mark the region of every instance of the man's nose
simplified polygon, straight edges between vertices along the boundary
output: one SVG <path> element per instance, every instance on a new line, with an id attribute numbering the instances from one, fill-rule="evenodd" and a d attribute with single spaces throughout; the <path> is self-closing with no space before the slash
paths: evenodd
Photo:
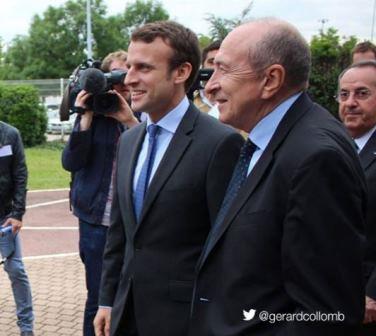
<path id="1" fill-rule="evenodd" d="M 344 101 L 345 106 L 349 107 L 353 106 L 357 106 L 358 104 L 358 102 L 356 98 L 355 97 L 355 93 L 353 92 L 351 92 L 345 102 Z"/>
<path id="2" fill-rule="evenodd" d="M 217 76 L 217 71 L 215 70 L 212 75 L 208 81 L 205 86 L 205 92 L 209 95 L 213 95 L 219 88 L 219 84 Z"/>
<path id="3" fill-rule="evenodd" d="M 135 72 L 133 68 L 132 67 L 127 70 L 127 74 L 124 79 L 123 84 L 126 85 L 132 85 L 136 80 Z"/>

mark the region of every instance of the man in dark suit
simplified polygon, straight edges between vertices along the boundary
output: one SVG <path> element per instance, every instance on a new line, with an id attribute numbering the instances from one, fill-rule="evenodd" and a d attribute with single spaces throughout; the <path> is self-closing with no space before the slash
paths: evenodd
<path id="1" fill-rule="evenodd" d="M 168 21 L 148 24 L 133 32 L 128 52 L 127 64 L 129 68 L 125 82 L 131 91 L 132 111 L 149 113 L 147 121 L 122 135 L 119 145 L 114 186 L 114 194 L 110 226 L 105 247 L 100 297 L 100 308 L 94 323 L 97 335 L 181 336 L 187 334 L 195 266 L 201 252 L 211 225 L 216 216 L 241 147 L 244 141 L 233 129 L 200 112 L 188 100 L 185 94 L 195 78 L 200 62 L 200 56 L 197 38 L 193 32 L 179 24 Z"/>
<path id="2" fill-rule="evenodd" d="M 353 138 L 357 146 L 361 163 L 365 173 L 368 190 L 368 203 L 366 221 L 366 252 L 364 266 L 364 272 L 366 284 L 365 313 L 364 324 L 362 328 L 362 335 L 376 335 L 376 222 L 376 123 L 376 61 L 363 61 L 354 64 L 343 71 L 339 78 L 339 89 L 338 93 L 339 111 L 339 115 L 344 124 Z"/>
<path id="3" fill-rule="evenodd" d="M 239 26 L 224 39 L 215 60 L 215 72 L 206 86 L 219 105 L 220 120 L 249 133 L 247 142 L 251 150 L 241 154 L 217 218 L 198 263 L 193 300 L 190 330 L 190 336 L 214 336 L 282 335 L 297 336 L 352 335 L 363 317 L 363 290 L 361 274 L 362 246 L 361 232 L 364 220 L 365 196 L 365 183 L 363 173 L 352 142 L 342 125 L 325 110 L 312 102 L 304 91 L 307 85 L 310 68 L 310 54 L 308 45 L 298 31 L 288 23 L 275 19 L 262 19 Z"/>

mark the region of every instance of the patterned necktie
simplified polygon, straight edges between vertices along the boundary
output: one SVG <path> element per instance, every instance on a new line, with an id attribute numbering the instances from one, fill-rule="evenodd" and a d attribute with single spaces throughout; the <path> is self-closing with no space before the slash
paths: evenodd
<path id="1" fill-rule="evenodd" d="M 150 124 L 147 128 L 147 131 L 149 135 L 149 142 L 148 146 L 147 155 L 142 167 L 137 183 L 136 188 L 134 195 L 134 208 L 136 216 L 137 222 L 139 221 L 141 213 L 146 192 L 148 187 L 150 176 L 154 161 L 157 147 L 157 138 L 159 131 L 160 127 L 154 124 Z"/>
<path id="2" fill-rule="evenodd" d="M 240 151 L 240 155 L 229 184 L 223 201 L 214 225 L 213 230 L 217 230 L 217 229 L 223 221 L 239 190 L 245 181 L 247 177 L 248 168 L 253 154 L 258 147 L 248 139 L 247 140 Z"/>

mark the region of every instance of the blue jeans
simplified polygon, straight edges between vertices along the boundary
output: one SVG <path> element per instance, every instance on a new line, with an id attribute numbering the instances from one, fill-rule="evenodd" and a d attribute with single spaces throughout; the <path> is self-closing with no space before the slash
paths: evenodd
<path id="1" fill-rule="evenodd" d="M 14 239 L 14 254 L 7 258 L 4 264 L 4 269 L 7 273 L 10 280 L 16 306 L 17 324 L 21 331 L 32 331 L 34 318 L 32 303 L 32 296 L 29 282 L 22 259 L 21 247 L 19 235 L 16 235 Z"/>
<path id="2" fill-rule="evenodd" d="M 85 336 L 95 336 L 93 323 L 98 307 L 98 299 L 102 268 L 102 261 L 105 244 L 106 241 L 107 227 L 102 225 L 92 225 L 79 219 L 79 247 L 80 257 L 85 267 L 86 278 L 87 296 L 84 315 L 83 334 Z"/>

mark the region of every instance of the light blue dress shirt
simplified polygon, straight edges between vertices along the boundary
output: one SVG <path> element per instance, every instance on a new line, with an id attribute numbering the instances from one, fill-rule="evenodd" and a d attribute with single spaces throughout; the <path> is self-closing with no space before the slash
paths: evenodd
<path id="1" fill-rule="evenodd" d="M 360 137 L 354 139 L 355 142 L 358 148 L 357 150 L 359 154 L 361 151 L 364 147 L 374 132 L 375 132 L 376 128 L 376 124 L 374 127 Z"/>
<path id="2" fill-rule="evenodd" d="M 257 148 L 253 155 L 248 168 L 248 175 L 249 175 L 266 148 L 274 134 L 279 124 L 289 109 L 298 98 L 301 94 L 301 91 L 285 100 L 272 111 L 259 121 L 249 134 L 248 137 L 257 147 Z"/>
<path id="3" fill-rule="evenodd" d="M 160 128 L 157 140 L 156 149 L 156 153 L 153 165 L 150 176 L 149 182 L 149 186 L 157 169 L 181 121 L 188 109 L 189 105 L 189 99 L 185 96 L 179 104 L 172 110 L 156 123 Z M 133 182 L 133 191 L 135 191 L 137 183 L 142 167 L 147 155 L 147 151 L 149 143 L 149 136 L 147 132 L 146 132 L 142 147 L 138 157 L 137 164 L 135 170 Z M 148 114 L 147 117 L 147 126 L 153 123 L 152 122 Z"/>

